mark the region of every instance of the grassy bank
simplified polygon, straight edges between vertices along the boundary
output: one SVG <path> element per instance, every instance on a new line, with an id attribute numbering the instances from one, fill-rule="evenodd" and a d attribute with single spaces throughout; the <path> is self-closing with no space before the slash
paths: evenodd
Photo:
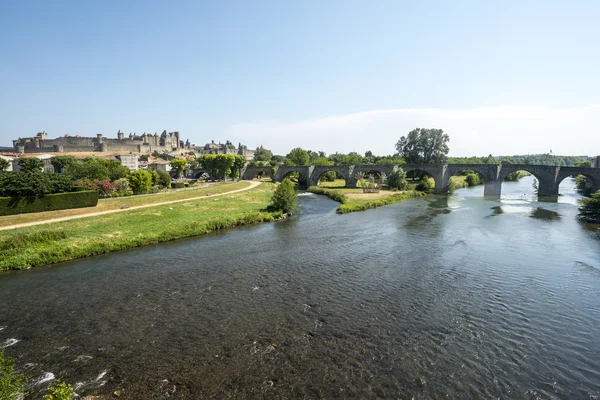
<path id="1" fill-rule="evenodd" d="M 235 226 L 271 221 L 281 218 L 282 213 L 265 211 L 275 186 L 271 184 L 263 184 L 251 190 L 221 197 L 191 200 L 179 203 L 48 224 L 42 228 L 38 227 L 19 228 L 0 232 L 0 270 L 21 269 L 90 256 L 198 235 Z"/>
<path id="2" fill-rule="evenodd" d="M 326 196 L 342 204 L 337 208 L 336 213 L 342 214 L 370 209 L 399 202 L 413 198 L 424 196 L 426 193 L 412 190 L 395 192 L 389 191 L 385 191 L 375 194 L 363 194 L 361 189 L 347 188 L 331 189 L 313 186 L 308 188 L 309 192 Z"/>
<path id="3" fill-rule="evenodd" d="M 175 190 L 154 194 L 125 197 L 104 199 L 100 199 L 96 207 L 77 209 L 60 210 L 30 214 L 4 216 L 0 217 L 0 227 L 8 226 L 18 224 L 41 221 L 57 218 L 82 215 L 99 212 L 115 210 L 149 204 L 159 203 L 168 201 L 181 200 L 213 194 L 217 194 L 245 188 L 251 184 L 247 182 L 236 182 L 234 183 L 213 183 L 209 184 L 205 187 L 197 187 Z"/>

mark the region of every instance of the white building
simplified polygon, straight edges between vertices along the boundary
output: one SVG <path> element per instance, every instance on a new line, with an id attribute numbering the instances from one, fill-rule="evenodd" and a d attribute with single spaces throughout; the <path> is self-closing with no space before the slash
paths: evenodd
<path id="1" fill-rule="evenodd" d="M 139 170 L 138 157 L 136 154 L 123 154 L 125 155 L 120 155 L 116 157 L 120 160 L 120 161 L 122 165 L 127 167 L 132 171 Z"/>
<path id="2" fill-rule="evenodd" d="M 48 154 L 40 154 L 42 155 L 35 156 L 35 157 L 44 161 L 44 166 L 42 170 L 44 172 L 54 172 L 54 168 L 51 162 L 51 159 L 55 156 Z M 12 171 L 18 172 L 20 171 L 19 160 L 25 157 L 21 157 L 12 160 Z M 26 157 L 24 158 L 28 158 L 30 157 Z"/>
<path id="3" fill-rule="evenodd" d="M 166 161 L 156 161 L 148 164 L 148 169 L 151 170 L 161 170 L 166 172 L 170 172 L 172 168 L 171 167 L 170 162 Z"/>

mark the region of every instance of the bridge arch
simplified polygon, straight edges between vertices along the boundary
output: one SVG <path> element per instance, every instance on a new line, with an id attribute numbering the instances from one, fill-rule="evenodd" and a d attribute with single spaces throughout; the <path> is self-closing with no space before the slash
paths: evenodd
<path id="1" fill-rule="evenodd" d="M 560 192 L 560 185 L 566 178 L 570 177 L 574 177 L 581 175 L 585 177 L 590 183 L 590 189 L 592 193 L 600 189 L 600 169 L 582 168 L 578 168 L 577 171 L 567 168 L 562 167 L 560 170 L 558 174 L 557 173 L 556 184 L 558 189 Z"/>
<path id="2" fill-rule="evenodd" d="M 315 166 L 312 172 L 310 179 L 309 186 L 318 186 L 320 182 L 322 177 L 326 174 L 330 172 L 334 172 L 338 178 L 340 177 L 345 180 L 344 184 L 346 187 L 352 170 L 352 166 Z"/>
<path id="3" fill-rule="evenodd" d="M 262 177 L 266 176 L 273 180 L 274 180 L 275 174 L 274 168 L 270 166 L 248 166 L 245 170 L 242 175 L 242 179 L 247 180 L 251 180 Z"/>
<path id="4" fill-rule="evenodd" d="M 553 197 L 558 195 L 558 185 L 556 182 L 556 168 L 546 166 L 519 164 L 504 164 L 498 176 L 499 196 L 501 193 L 501 186 L 503 181 L 511 172 L 524 171 L 531 173 L 537 180 L 538 190 L 537 197 Z"/>

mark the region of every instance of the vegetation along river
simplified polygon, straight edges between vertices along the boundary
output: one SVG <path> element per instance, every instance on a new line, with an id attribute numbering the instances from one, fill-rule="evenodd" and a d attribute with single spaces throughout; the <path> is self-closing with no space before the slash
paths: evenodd
<path id="1" fill-rule="evenodd" d="M 0 342 L 21 370 L 32 376 L 33 398 L 40 398 L 52 375 L 74 385 L 78 393 L 112 396 L 118 390 L 121 398 L 416 398 L 596 399 L 600 397 L 600 242 L 596 228 L 583 225 L 576 220 L 578 199 L 572 179 L 564 181 L 558 203 L 538 203 L 532 195 L 532 176 L 517 182 L 504 183 L 501 201 L 483 200 L 483 187 L 462 189 L 449 196 L 429 196 L 359 213 L 335 215 L 337 203 L 317 195 L 301 195 L 301 213 L 288 220 L 40 268 L 0 274 Z"/>

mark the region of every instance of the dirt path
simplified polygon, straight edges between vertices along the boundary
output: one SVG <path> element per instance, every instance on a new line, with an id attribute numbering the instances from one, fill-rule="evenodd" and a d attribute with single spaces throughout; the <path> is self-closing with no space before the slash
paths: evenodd
<path id="1" fill-rule="evenodd" d="M 129 207 L 129 208 L 104 211 L 73 216 L 62 217 L 40 221 L 37 221 L 0 227 L 0 231 L 45 224 L 66 221 L 70 220 L 103 215 L 112 213 L 129 211 L 133 210 L 165 205 L 184 202 L 207 198 L 229 195 L 231 194 L 250 190 L 260 185 L 262 183 L 258 181 L 245 181 L 251 184 L 248 187 L 218 194 L 206 195 L 184 199 L 175 200 Z"/>

